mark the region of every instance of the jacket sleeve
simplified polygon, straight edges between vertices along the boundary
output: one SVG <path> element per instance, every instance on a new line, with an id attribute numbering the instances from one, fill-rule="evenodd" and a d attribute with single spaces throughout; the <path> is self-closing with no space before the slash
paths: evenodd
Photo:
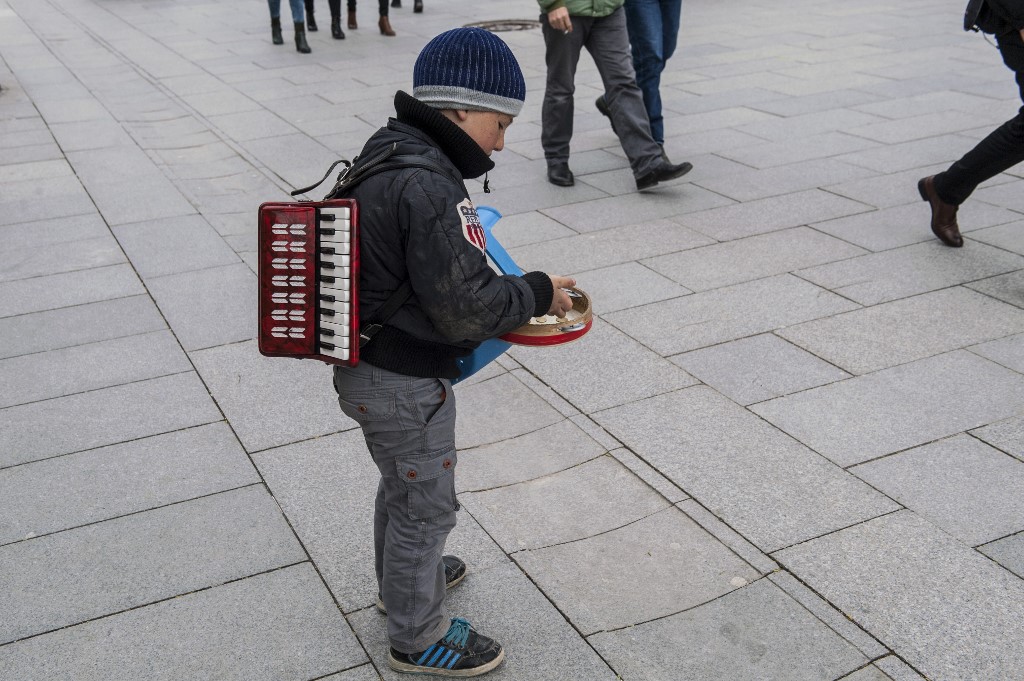
<path id="1" fill-rule="evenodd" d="M 542 12 L 547 13 L 557 8 L 565 6 L 565 0 L 538 0 L 538 3 Z"/>
<path id="2" fill-rule="evenodd" d="M 985 0 L 993 12 L 1010 25 L 1013 29 L 1018 30 L 1024 27 L 1024 0 Z"/>
<path id="3" fill-rule="evenodd" d="M 420 170 L 414 173 L 404 188 L 398 216 L 406 236 L 406 259 L 410 282 L 420 305 L 438 332 L 451 342 L 471 341 L 478 342 L 501 335 L 526 323 L 543 303 L 543 314 L 550 305 L 552 292 L 550 279 L 539 273 L 531 273 L 523 277 L 497 274 L 490 267 L 481 247 L 483 235 L 482 228 L 474 227 L 475 210 L 461 188 L 435 174 Z M 545 284 L 547 301 L 537 299 L 545 295 Z"/>

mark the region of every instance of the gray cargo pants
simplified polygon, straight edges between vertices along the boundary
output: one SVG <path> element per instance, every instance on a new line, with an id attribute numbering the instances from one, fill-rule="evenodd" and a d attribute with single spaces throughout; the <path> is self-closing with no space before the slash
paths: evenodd
<path id="1" fill-rule="evenodd" d="M 449 380 L 418 378 L 395 373 L 361 362 L 357 367 L 334 367 L 334 382 L 342 411 L 360 425 L 369 451 L 381 474 L 376 497 L 374 521 L 375 564 L 379 588 L 388 613 L 387 629 L 391 646 L 403 653 L 421 652 L 441 639 L 451 625 L 444 605 L 445 573 L 442 556 L 448 534 L 455 527 L 457 504 L 453 477 L 457 460 L 454 440 L 455 398 Z"/>
<path id="2" fill-rule="evenodd" d="M 551 27 L 545 14 L 540 15 L 546 48 L 547 79 L 542 109 L 542 146 L 549 164 L 568 161 L 573 128 L 574 80 L 581 51 L 585 47 L 594 59 L 605 89 L 605 100 L 610 110 L 613 125 L 635 176 L 646 174 L 662 163 L 661 149 L 653 137 L 641 90 L 637 86 L 623 8 L 619 7 L 610 15 L 598 18 L 572 15 L 573 31 L 567 34 Z"/>

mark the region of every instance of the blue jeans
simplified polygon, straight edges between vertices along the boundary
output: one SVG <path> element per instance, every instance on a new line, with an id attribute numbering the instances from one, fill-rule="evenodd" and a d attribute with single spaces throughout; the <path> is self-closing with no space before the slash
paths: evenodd
<path id="1" fill-rule="evenodd" d="M 664 129 L 660 88 L 661 74 L 676 48 L 681 12 L 681 0 L 625 0 L 624 6 L 637 84 L 643 95 L 644 104 L 649 118 L 652 135 L 659 144 L 664 144 Z"/>
<path id="2" fill-rule="evenodd" d="M 289 0 L 293 19 L 293 23 L 305 23 L 304 11 L 303 0 Z M 278 18 L 280 15 L 280 10 L 281 0 L 268 0 L 271 18 Z"/>

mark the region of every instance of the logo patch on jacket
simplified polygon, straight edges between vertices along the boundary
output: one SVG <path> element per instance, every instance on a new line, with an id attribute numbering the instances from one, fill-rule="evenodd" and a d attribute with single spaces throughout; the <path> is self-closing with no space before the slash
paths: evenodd
<path id="1" fill-rule="evenodd" d="M 467 240 L 482 251 L 486 250 L 486 235 L 476 210 L 470 199 L 467 198 L 457 205 L 457 209 L 459 213 L 464 235 Z"/>

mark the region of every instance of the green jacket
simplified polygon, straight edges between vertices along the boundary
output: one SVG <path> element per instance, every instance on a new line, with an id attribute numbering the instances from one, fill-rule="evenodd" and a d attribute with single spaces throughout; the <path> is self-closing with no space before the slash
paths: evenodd
<path id="1" fill-rule="evenodd" d="M 560 7 L 566 7 L 572 16 L 594 17 L 598 18 L 608 16 L 623 5 L 624 0 L 537 0 L 541 10 L 546 13 Z"/>

